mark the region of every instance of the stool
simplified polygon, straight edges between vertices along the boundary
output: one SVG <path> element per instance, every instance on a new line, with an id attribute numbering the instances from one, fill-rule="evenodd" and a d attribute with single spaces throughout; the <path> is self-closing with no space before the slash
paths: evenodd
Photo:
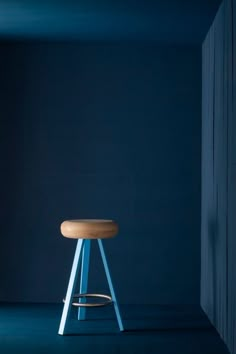
<path id="1" fill-rule="evenodd" d="M 111 275 L 103 246 L 102 239 L 114 237 L 118 232 L 118 224 L 111 220 L 70 220 L 68 221 L 64 221 L 61 225 L 61 232 L 64 237 L 75 239 L 78 239 L 70 277 L 64 304 L 59 330 L 58 334 L 62 335 L 66 334 L 66 328 L 70 314 L 71 306 L 73 305 L 78 307 L 78 320 L 85 320 L 85 309 L 88 307 L 93 307 L 102 306 L 113 303 L 118 324 L 120 331 L 124 330 L 119 308 L 112 282 Z M 89 268 L 90 248 L 91 240 L 97 240 L 107 279 L 111 295 L 111 296 L 100 294 L 87 294 L 88 274 Z M 79 272 L 80 261 L 81 261 L 80 294 L 74 295 L 74 291 Z M 100 298 L 107 300 L 105 302 L 91 303 L 86 303 L 84 300 L 91 297 Z M 72 301 L 77 298 L 80 302 L 74 302 Z"/>

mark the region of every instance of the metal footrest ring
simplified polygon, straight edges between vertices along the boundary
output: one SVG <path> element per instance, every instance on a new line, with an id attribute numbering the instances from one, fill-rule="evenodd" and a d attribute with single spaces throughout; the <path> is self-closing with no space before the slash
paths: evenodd
<path id="1" fill-rule="evenodd" d="M 73 301 L 74 299 L 89 298 L 94 298 L 105 299 L 105 301 L 101 302 L 92 303 L 78 302 L 72 302 L 72 305 L 76 307 L 99 307 L 108 305 L 112 303 L 113 301 L 111 297 L 111 296 L 103 294 L 92 294 L 84 293 L 82 294 L 75 294 L 73 297 Z M 65 299 L 63 299 L 63 302 L 65 302 Z"/>

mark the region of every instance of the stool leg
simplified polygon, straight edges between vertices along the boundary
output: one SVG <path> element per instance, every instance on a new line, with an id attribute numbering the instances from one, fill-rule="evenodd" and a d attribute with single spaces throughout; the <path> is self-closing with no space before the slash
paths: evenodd
<path id="1" fill-rule="evenodd" d="M 77 278 L 78 277 L 79 263 L 81 255 L 82 252 L 81 252 L 83 244 L 84 239 L 78 239 L 74 258 L 71 272 L 67 291 L 64 305 L 58 334 L 63 335 L 65 334 L 66 325 L 70 314 L 71 306 L 72 301 Z"/>
<path id="2" fill-rule="evenodd" d="M 113 284 L 112 283 L 111 276 L 108 265 L 105 253 L 103 246 L 102 240 L 100 239 L 98 239 L 98 243 L 102 259 L 104 266 L 107 279 L 108 282 L 111 295 L 114 305 L 114 307 L 118 323 L 120 331 L 124 331 L 124 329 L 120 312 L 118 304 L 114 290 Z"/>
<path id="3" fill-rule="evenodd" d="M 82 258 L 81 272 L 80 285 L 80 291 L 79 289 L 80 294 L 85 293 L 87 292 L 88 284 L 89 261 L 90 255 L 90 247 L 91 241 L 88 239 L 84 241 L 83 251 Z M 84 320 L 85 318 L 85 314 L 86 310 L 85 307 L 79 307 L 78 310 L 78 320 Z M 80 302 L 84 302 L 85 300 L 86 299 L 82 298 L 81 297 Z"/>

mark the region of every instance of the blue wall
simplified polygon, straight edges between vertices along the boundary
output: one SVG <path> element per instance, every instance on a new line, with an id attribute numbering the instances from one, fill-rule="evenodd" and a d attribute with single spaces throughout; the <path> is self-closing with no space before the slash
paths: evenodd
<path id="1" fill-rule="evenodd" d="M 0 47 L 1 77 L 1 162 L 2 216 L 0 222 L 0 276 L 1 280 L 0 299 L 8 301 L 60 301 L 65 292 L 75 246 L 75 242 L 60 237 L 59 224 L 66 218 L 115 218 L 120 224 L 120 235 L 115 239 L 104 242 L 121 303 L 199 303 L 200 259 L 200 162 L 201 140 L 201 55 L 200 48 L 188 46 L 159 46 L 152 43 L 125 42 L 121 43 L 77 43 L 3 42 Z M 94 249 L 90 281 L 91 289 L 103 292 L 105 283 L 100 262 Z"/>

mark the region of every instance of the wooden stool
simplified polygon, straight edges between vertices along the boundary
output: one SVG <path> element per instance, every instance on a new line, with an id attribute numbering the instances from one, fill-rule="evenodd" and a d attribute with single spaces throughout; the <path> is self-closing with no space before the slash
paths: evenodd
<path id="1" fill-rule="evenodd" d="M 61 225 L 61 232 L 64 237 L 75 239 L 78 239 L 73 263 L 65 300 L 60 325 L 58 334 L 64 335 L 66 331 L 66 326 L 70 315 L 71 305 L 78 306 L 78 320 L 85 320 L 85 311 L 86 307 L 92 307 L 103 306 L 113 302 L 120 331 L 124 330 L 119 308 L 114 290 L 108 265 L 103 246 L 102 239 L 114 237 L 118 232 L 118 224 L 111 220 L 70 220 L 68 221 L 64 221 Z M 88 275 L 90 252 L 90 244 L 92 239 L 96 239 L 98 243 L 111 295 L 111 296 L 100 294 L 87 294 Z M 80 294 L 74 295 L 74 291 L 79 271 L 79 265 L 82 257 L 80 284 Z M 89 297 L 102 298 L 106 300 L 105 302 L 91 303 L 86 303 L 84 300 Z M 79 302 L 72 302 L 75 298 L 79 299 Z"/>

